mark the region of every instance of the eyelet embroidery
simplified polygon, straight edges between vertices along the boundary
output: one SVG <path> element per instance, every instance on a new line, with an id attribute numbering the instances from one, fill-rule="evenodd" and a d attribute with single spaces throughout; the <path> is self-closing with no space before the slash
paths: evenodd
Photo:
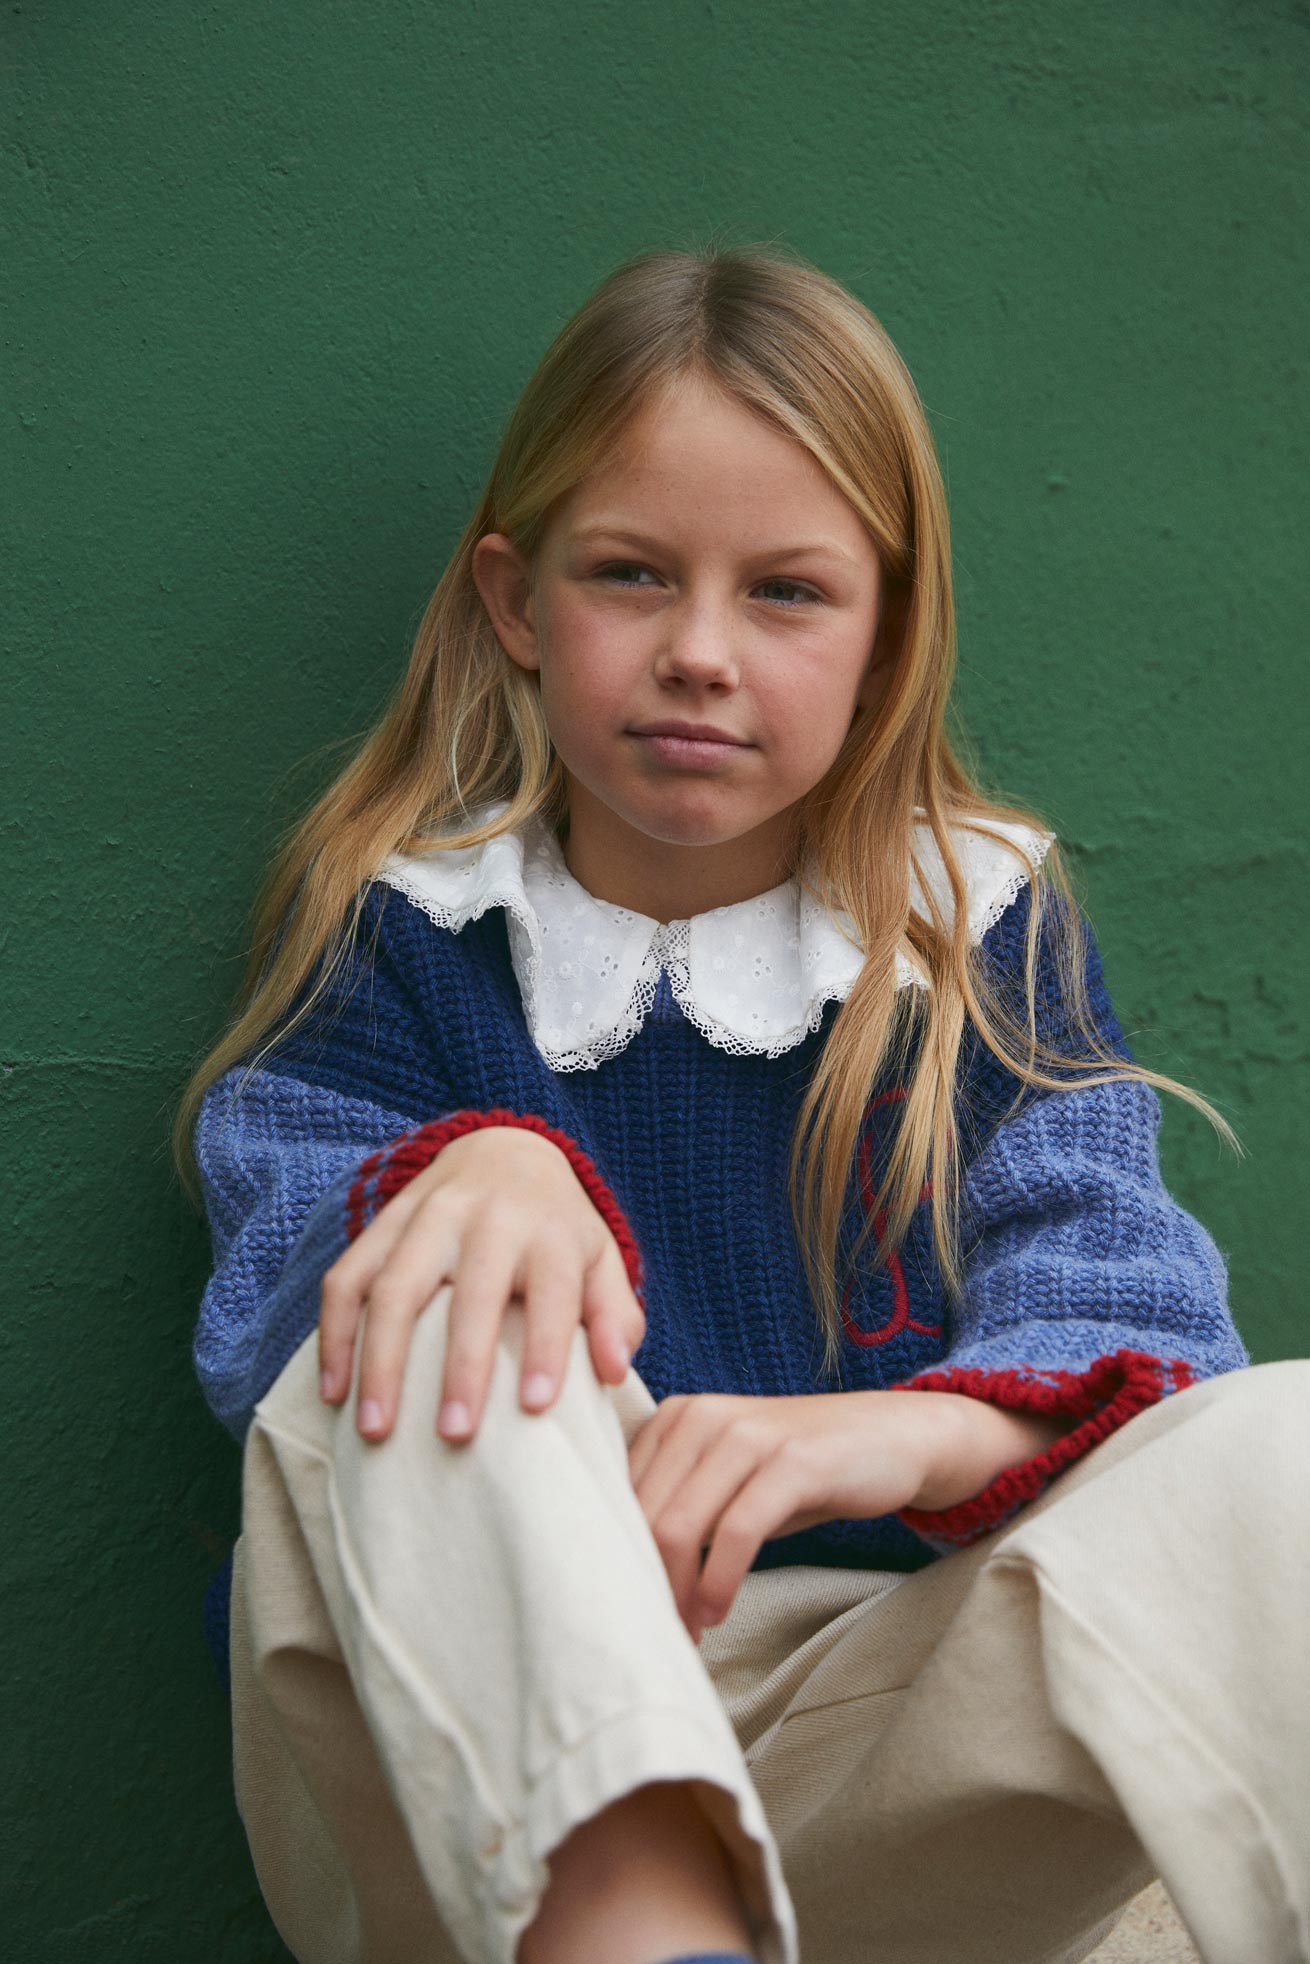
<path id="1" fill-rule="evenodd" d="M 662 968 L 684 1016 L 711 1044 L 735 1055 L 781 1056 L 821 1028 L 830 1001 L 846 999 L 863 963 L 851 920 L 794 877 L 761 896 L 664 924 L 589 895 L 569 871 L 556 835 L 538 816 L 521 831 L 495 834 L 477 846 L 389 855 L 376 877 L 400 890 L 439 926 L 458 931 L 494 906 L 505 908 L 511 953 L 532 1041 L 553 1071 L 590 1070 L 620 1053 L 641 1029 L 654 1001 Z M 1000 838 L 1018 846 L 1028 869 L 1014 870 L 1013 854 L 989 836 L 961 827 L 958 843 L 968 880 L 970 937 L 977 940 L 1014 899 L 1054 836 L 994 820 Z M 938 854 L 930 837 L 917 843 L 912 872 L 912 904 L 925 912 L 924 880 L 949 916 Z M 895 953 L 896 986 L 929 987 L 928 978 L 903 947 Z M 503 812 L 508 801 L 494 801 L 471 815 L 481 825 Z"/>

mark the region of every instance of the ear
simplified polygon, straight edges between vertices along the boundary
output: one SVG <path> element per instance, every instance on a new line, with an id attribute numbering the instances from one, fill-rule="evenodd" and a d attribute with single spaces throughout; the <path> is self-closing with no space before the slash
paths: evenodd
<path id="1" fill-rule="evenodd" d="M 903 648 L 909 610 L 910 589 L 907 582 L 897 580 L 887 584 L 882 600 L 874 645 L 857 698 L 857 706 L 861 711 L 876 712 L 885 697 Z"/>
<path id="2" fill-rule="evenodd" d="M 540 667 L 531 584 L 531 567 L 506 534 L 490 533 L 478 540 L 471 557 L 471 572 L 496 636 L 506 654 L 524 669 L 536 671 Z"/>

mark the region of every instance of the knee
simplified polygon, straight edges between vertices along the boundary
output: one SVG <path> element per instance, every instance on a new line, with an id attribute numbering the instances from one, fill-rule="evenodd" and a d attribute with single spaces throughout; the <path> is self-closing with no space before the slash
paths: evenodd
<path id="1" fill-rule="evenodd" d="M 580 1322 L 573 1328 L 562 1377 L 551 1402 L 541 1410 L 522 1407 L 521 1388 L 526 1332 L 526 1308 L 521 1292 L 511 1295 L 496 1318 L 488 1314 L 475 1332 L 461 1331 L 462 1361 L 472 1365 L 475 1435 L 519 1410 L 535 1423 L 545 1412 L 568 1420 L 589 1414 L 593 1406 L 612 1404 L 626 1438 L 655 1411 L 654 1401 L 632 1367 L 620 1386 L 603 1384 L 593 1366 L 586 1329 Z M 458 1390 L 448 1375 L 454 1285 L 447 1280 L 411 1323 L 404 1354 L 389 1392 L 393 1419 L 386 1433 L 366 1441 L 373 1450 L 403 1430 L 437 1435 L 438 1412 L 445 1397 Z M 256 1408 L 255 1417 L 267 1416 L 276 1429 L 309 1439 L 325 1450 L 340 1450 L 342 1428 L 358 1433 L 361 1353 L 367 1332 L 367 1310 L 354 1335 L 349 1395 L 338 1404 L 323 1400 L 318 1389 L 317 1330 L 312 1331 Z"/>
<path id="2" fill-rule="evenodd" d="M 477 1433 L 498 1416 L 520 1407 L 526 1333 L 526 1307 L 521 1293 L 512 1294 L 496 1314 L 485 1303 L 471 1325 L 456 1328 L 452 1346 L 453 1283 L 447 1282 L 441 1286 L 413 1323 L 397 1396 L 396 1425 L 407 1422 L 435 1429 L 440 1405 L 450 1396 L 471 1397 Z M 590 1364 L 585 1328 L 579 1323 L 567 1350 L 562 1378 L 546 1411 L 559 1411 L 565 1399 L 602 1395 L 602 1387 Z"/>
<path id="3" fill-rule="evenodd" d="M 362 1346 L 367 1334 L 367 1308 L 361 1315 L 352 1342 L 350 1389 L 345 1398 L 330 1403 L 322 1397 L 319 1385 L 319 1333 L 317 1324 L 307 1335 L 254 1408 L 252 1430 L 266 1419 L 274 1428 L 325 1445 L 339 1424 L 356 1428 Z M 443 1373 L 452 1285 L 446 1282 L 413 1322 L 398 1381 L 392 1388 L 393 1428 L 420 1395 L 430 1403 L 433 1419 Z"/>
<path id="4" fill-rule="evenodd" d="M 1175 1396 L 1211 1407 L 1207 1451 L 1228 1461 L 1235 1481 L 1243 1475 L 1254 1478 L 1260 1490 L 1283 1493 L 1300 1492 L 1306 1485 L 1310 1459 L 1305 1448 L 1305 1418 L 1310 1406 L 1310 1358 L 1294 1358 L 1248 1366 L 1203 1382 Z"/>
<path id="5" fill-rule="evenodd" d="M 433 1402 L 440 1391 L 448 1344 L 453 1284 L 447 1280 L 439 1289 L 417 1317 L 412 1327 L 404 1371 L 404 1383 L 422 1383 L 425 1395 Z"/>
<path id="6" fill-rule="evenodd" d="M 1222 1401 L 1247 1414 L 1268 1413 L 1275 1424 L 1280 1424 L 1284 1416 L 1297 1412 L 1304 1413 L 1310 1400 L 1310 1358 L 1298 1357 L 1246 1366 L 1203 1381 L 1176 1396 L 1186 1397 L 1195 1392 L 1204 1392 L 1210 1401 Z"/>

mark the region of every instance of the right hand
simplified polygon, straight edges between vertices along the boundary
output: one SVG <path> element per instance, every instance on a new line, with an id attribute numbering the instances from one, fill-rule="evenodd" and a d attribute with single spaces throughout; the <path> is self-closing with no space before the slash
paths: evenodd
<path id="1" fill-rule="evenodd" d="M 562 1386 L 576 1325 L 585 1324 L 595 1370 L 602 1382 L 620 1383 L 645 1332 L 645 1320 L 614 1237 L 557 1144 L 524 1127 L 485 1126 L 448 1142 L 424 1170 L 393 1195 L 322 1279 L 319 1331 L 320 1392 L 327 1402 L 338 1403 L 349 1393 L 355 1339 L 361 1316 L 367 1317 L 360 1353 L 356 1423 L 363 1437 L 381 1441 L 392 1429 L 414 1324 L 444 1282 L 453 1281 L 437 1430 L 447 1440 L 472 1439 L 481 1420 L 507 1300 L 521 1294 L 526 1314 L 519 1396 L 526 1411 L 546 1410 Z M 447 1413 L 456 1402 L 466 1407 L 463 1425 Z M 549 1381 L 531 1397 L 528 1384 L 537 1374 Z"/>

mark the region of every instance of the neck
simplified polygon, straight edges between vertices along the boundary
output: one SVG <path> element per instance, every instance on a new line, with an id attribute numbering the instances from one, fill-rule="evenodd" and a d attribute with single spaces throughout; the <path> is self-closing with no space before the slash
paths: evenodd
<path id="1" fill-rule="evenodd" d="M 593 897 L 665 924 L 753 898 L 786 882 L 792 873 L 782 815 L 740 838 L 691 844 L 654 838 L 619 820 L 607 807 L 580 811 L 575 799 L 559 842 L 568 871 Z"/>

